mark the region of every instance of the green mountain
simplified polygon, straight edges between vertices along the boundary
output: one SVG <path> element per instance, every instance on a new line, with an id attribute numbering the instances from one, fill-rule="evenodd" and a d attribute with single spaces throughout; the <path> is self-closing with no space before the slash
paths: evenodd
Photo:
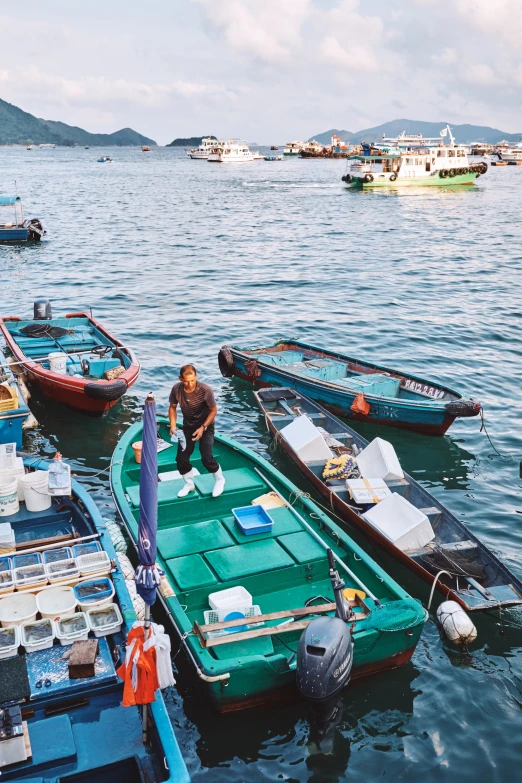
<path id="1" fill-rule="evenodd" d="M 40 119 L 7 102 L 0 99 L 0 144 L 33 144 L 54 143 L 58 145 L 71 146 L 75 144 L 87 146 L 103 146 L 156 145 L 156 142 L 138 133 L 130 128 L 126 128 L 111 134 L 94 134 L 77 127 L 70 126 L 64 123 Z"/>
<path id="2" fill-rule="evenodd" d="M 377 141 L 384 136 L 389 137 L 395 137 L 404 131 L 408 134 L 421 134 L 425 137 L 439 137 L 441 130 L 446 126 L 447 122 L 428 122 L 403 119 L 397 119 L 378 126 L 361 130 L 356 132 L 334 129 L 318 134 L 312 138 L 323 144 L 330 144 L 331 134 L 336 133 L 342 140 L 355 144 L 364 141 Z M 510 142 L 519 142 L 521 137 L 520 133 L 511 134 L 488 126 L 478 126 L 469 124 L 455 125 L 449 123 L 456 141 L 462 143 L 470 143 L 476 141 L 481 141 L 494 145 L 504 139 Z"/>
<path id="3" fill-rule="evenodd" d="M 196 137 L 182 138 L 176 138 L 169 144 L 165 146 L 169 147 L 198 147 L 202 143 L 202 139 L 205 138 L 216 139 L 216 137 L 212 135 L 207 136 Z"/>

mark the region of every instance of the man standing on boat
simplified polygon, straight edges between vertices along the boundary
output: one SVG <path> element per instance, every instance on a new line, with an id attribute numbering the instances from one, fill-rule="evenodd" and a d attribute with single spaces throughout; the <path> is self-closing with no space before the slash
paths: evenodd
<path id="1" fill-rule="evenodd" d="M 184 497 L 195 490 L 194 477 L 190 459 L 198 440 L 203 466 L 214 476 L 213 498 L 221 495 L 224 489 L 225 481 L 221 468 L 213 456 L 214 432 L 214 422 L 217 412 L 214 394 L 210 386 L 198 381 L 196 368 L 192 365 L 185 365 L 180 369 L 179 382 L 173 386 L 169 399 L 170 405 L 169 409 L 170 435 L 176 434 L 177 408 L 179 404 L 183 415 L 183 431 L 186 441 L 185 449 L 179 441 L 176 460 L 177 467 L 185 483 L 177 497 Z"/>

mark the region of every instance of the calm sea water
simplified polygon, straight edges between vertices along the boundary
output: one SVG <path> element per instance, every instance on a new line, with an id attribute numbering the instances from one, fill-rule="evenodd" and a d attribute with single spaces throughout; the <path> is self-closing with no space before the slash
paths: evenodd
<path id="1" fill-rule="evenodd" d="M 180 365 L 191 360 L 218 393 L 219 427 L 274 461 L 303 488 L 307 487 L 281 455 L 268 453 L 269 440 L 246 383 L 221 379 L 215 355 L 224 342 L 265 345 L 283 336 L 297 337 L 440 380 L 482 401 L 491 438 L 502 457 L 495 453 L 476 419 L 456 423 L 446 437 L 434 439 L 380 428 L 379 434 L 393 441 L 404 467 L 470 526 L 518 575 L 522 576 L 521 388 L 522 266 L 521 220 L 522 170 L 516 167 L 489 170 L 472 189 L 353 193 L 341 187 L 343 161 L 291 160 L 222 166 L 191 160 L 177 150 L 109 150 L 116 162 L 105 166 L 95 161 L 105 150 L 0 150 L 0 190 L 10 194 L 16 181 L 27 215 L 44 218 L 49 235 L 40 246 L 0 247 L 0 301 L 2 313 L 30 316 L 35 296 L 49 296 L 56 314 L 88 308 L 137 351 L 143 367 L 139 383 L 104 419 L 92 421 L 34 396 L 32 408 L 41 425 L 27 436 L 26 447 L 51 455 L 58 445 L 93 492 L 105 516 L 116 516 L 106 480 L 110 456 L 122 432 L 139 416 L 146 392 L 153 389 L 163 411 Z M 302 703 L 224 716 L 210 714 L 186 666 L 180 665 L 179 689 L 168 695 L 170 714 L 194 781 L 380 781 L 500 781 L 519 779 L 522 748 L 522 618 L 505 614 L 502 628 L 497 615 L 478 620 L 479 640 L 466 655 L 442 640 L 433 618 L 427 623 L 412 662 L 402 669 L 353 683 L 344 695 L 342 712 L 321 743 L 310 714 Z M 415 596 L 428 600 L 424 586 L 373 548 L 370 552 Z M 356 425 L 367 438 L 376 435 L 377 427 Z"/>

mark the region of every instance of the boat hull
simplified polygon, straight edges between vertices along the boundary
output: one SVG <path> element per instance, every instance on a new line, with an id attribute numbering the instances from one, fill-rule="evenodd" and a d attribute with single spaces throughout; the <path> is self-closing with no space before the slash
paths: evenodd
<path id="1" fill-rule="evenodd" d="M 0 329 L 15 359 L 19 362 L 29 382 L 35 386 L 40 392 L 58 403 L 90 415 L 102 415 L 116 404 L 138 378 L 140 367 L 139 361 L 129 352 L 131 359 L 130 366 L 115 381 L 95 381 L 53 372 L 43 367 L 39 362 L 28 360 L 6 327 L 5 322 L 20 319 L 11 317 L 0 320 Z M 81 317 L 87 319 L 117 348 L 125 349 L 123 344 L 115 337 L 110 334 L 100 322 L 86 313 L 70 313 L 65 318 Z"/>
<path id="2" fill-rule="evenodd" d="M 299 698 L 295 682 L 295 659 L 289 662 L 288 655 L 275 650 L 270 653 L 229 652 L 228 656 L 213 657 L 208 651 L 224 647 L 204 648 L 192 631 L 194 611 L 186 608 L 193 599 L 190 589 L 184 592 L 169 577 L 172 560 L 164 560 L 160 543 L 157 560 L 167 575 L 170 590 L 162 591 L 162 602 L 173 627 L 182 641 L 188 660 L 196 674 L 206 683 L 208 698 L 218 712 L 232 711 L 283 698 Z M 427 614 L 423 612 L 406 628 L 385 631 L 362 625 L 354 630 L 354 678 L 395 668 L 409 661 L 420 636 Z M 136 466 L 130 445 L 141 437 L 142 423 L 137 423 L 129 428 L 116 448 L 111 471 L 111 487 L 116 506 L 132 541 L 137 547 L 138 529 L 129 494 L 129 487 L 136 486 Z M 302 498 L 303 514 L 316 514 L 325 536 L 328 526 L 335 528 L 335 539 L 349 554 L 350 568 L 368 568 L 384 600 L 408 599 L 407 594 L 336 525 L 308 499 Z M 283 496 L 289 498 L 296 487 L 271 465 L 245 447 L 216 432 L 216 448 L 225 477 L 230 464 L 241 464 L 255 471 L 258 466 Z M 189 519 L 205 519 L 209 516 L 222 517 L 230 513 L 224 510 L 230 502 L 244 504 L 247 499 L 231 489 L 235 498 L 226 497 L 227 489 L 220 499 L 209 499 L 209 507 L 201 506 L 197 495 L 188 501 L 174 500 L 173 512 L 180 523 L 187 513 Z M 327 573 L 326 560 L 302 563 L 295 574 L 301 598 L 321 595 Z M 262 576 L 266 601 L 272 593 L 278 594 L 289 575 L 280 571 L 270 572 L 269 566 Z M 170 505 L 165 506 L 165 516 L 162 518 L 160 502 L 159 533 L 171 524 L 161 521 L 172 519 Z M 160 437 L 165 437 L 168 421 L 159 417 Z M 238 579 L 240 584 L 248 584 L 254 596 L 260 592 L 247 580 Z M 198 599 L 198 608 L 207 604 L 202 595 Z M 214 584 L 208 591 L 215 591 L 220 585 Z M 287 581 L 288 589 L 292 590 L 293 581 Z M 182 503 L 190 504 L 190 513 Z M 128 485 L 125 476 L 133 477 Z M 162 469 L 166 469 L 167 462 L 162 461 Z"/>
<path id="3" fill-rule="evenodd" d="M 253 375 L 245 365 L 255 357 L 250 353 L 234 347 L 226 346 L 233 358 L 233 366 L 229 373 L 258 387 L 279 386 L 294 388 L 302 394 L 316 401 L 335 414 L 365 422 L 371 421 L 428 435 L 439 436 L 445 434 L 457 416 L 448 410 L 445 404 L 427 398 L 421 403 L 387 397 L 364 396 L 371 408 L 367 414 L 353 412 L 352 407 L 358 392 L 343 388 L 333 383 L 295 374 L 280 365 L 276 366 L 257 361 L 257 375 Z M 408 376 L 413 383 L 450 392 L 457 401 L 461 396 L 444 387 L 436 387 L 424 379 Z M 330 354 L 303 343 L 293 343 L 289 344 L 316 351 L 327 358 L 350 359 L 340 354 Z M 479 405 L 471 415 L 479 415 Z M 388 370 L 375 365 L 379 369 Z"/>
<path id="4" fill-rule="evenodd" d="M 432 186 L 445 187 L 461 185 L 473 185 L 477 175 L 474 171 L 467 174 L 456 175 L 452 178 L 448 177 L 442 178 L 439 176 L 415 177 L 402 177 L 398 176 L 395 182 L 386 177 L 375 176 L 372 182 L 367 182 L 363 179 L 353 175 L 351 183 L 346 183 L 347 187 L 368 189 L 379 187 L 391 187 L 395 188 L 400 187 L 423 186 Z"/>

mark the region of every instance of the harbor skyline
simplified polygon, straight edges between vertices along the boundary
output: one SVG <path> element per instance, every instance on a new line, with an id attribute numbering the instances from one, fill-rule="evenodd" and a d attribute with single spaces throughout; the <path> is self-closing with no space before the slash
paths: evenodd
<path id="1" fill-rule="evenodd" d="M 457 4 L 422 2 L 386 4 L 378 0 L 369 9 L 355 0 L 290 0 L 257 4 L 249 0 L 227 0 L 217 5 L 204 0 L 187 3 L 153 0 L 145 16 L 135 0 L 105 5 L 96 0 L 86 9 L 51 0 L 44 8 L 33 0 L 28 0 L 31 28 L 22 30 L 7 10 L 2 16 L 2 26 L 10 35 L 4 36 L 0 66 L 0 94 L 6 100 L 39 117 L 55 119 L 99 133 L 110 133 L 121 127 L 131 127 L 165 145 L 174 138 L 210 130 L 222 137 L 238 136 L 262 143 L 283 142 L 291 138 L 308 138 L 323 128 L 370 128 L 396 116 L 488 125 L 516 133 L 522 126 L 522 112 L 518 101 L 521 67 L 517 46 L 522 21 L 513 1 L 504 0 L 493 7 L 484 1 L 459 0 Z"/>

